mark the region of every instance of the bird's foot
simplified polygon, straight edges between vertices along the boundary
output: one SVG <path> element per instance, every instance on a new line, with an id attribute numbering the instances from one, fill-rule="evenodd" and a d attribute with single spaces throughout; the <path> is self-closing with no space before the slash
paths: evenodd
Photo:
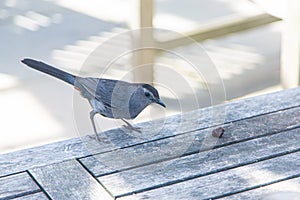
<path id="1" fill-rule="evenodd" d="M 99 137 L 99 136 L 95 134 L 96 135 L 88 135 L 89 138 L 93 140 L 95 140 L 100 143 L 110 143 L 108 139 L 104 137 Z"/>
<path id="2" fill-rule="evenodd" d="M 125 123 L 127 124 L 125 125 L 123 125 L 123 127 L 130 131 L 135 131 L 139 133 L 143 133 L 142 132 L 140 127 L 136 127 L 134 126 L 130 123 L 124 119 L 120 119 Z"/>
<path id="3" fill-rule="evenodd" d="M 142 133 L 141 129 L 142 128 L 133 126 L 130 124 L 126 124 L 128 125 L 123 125 L 121 126 L 132 132 L 133 131 L 140 133 Z"/>

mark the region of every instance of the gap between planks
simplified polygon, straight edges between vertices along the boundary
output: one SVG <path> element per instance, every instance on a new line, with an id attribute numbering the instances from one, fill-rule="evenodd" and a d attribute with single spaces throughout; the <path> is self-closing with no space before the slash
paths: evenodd
<path id="1" fill-rule="evenodd" d="M 42 193 L 46 196 L 47 199 L 51 200 L 50 196 L 49 195 L 45 190 L 35 178 L 30 172 L 29 170 L 26 171 L 27 173 L 35 183 L 40 189 Z"/>
<path id="2" fill-rule="evenodd" d="M 24 172 L 16 173 L 5 176 L 0 178 L 0 182 L 3 182 L 0 186 L 0 195 L 0 199 L 12 199 L 37 193 L 41 192 L 41 190 L 38 186 L 26 171 Z"/>
<path id="3" fill-rule="evenodd" d="M 291 120 L 285 124 L 283 124 L 281 128 L 276 127 L 273 129 L 265 131 L 260 131 L 263 133 L 257 133 L 256 135 L 252 134 L 245 136 L 245 138 L 242 137 L 235 140 L 216 143 L 213 147 L 209 147 L 200 149 L 193 149 L 182 154 L 173 156 L 164 157 L 160 159 L 157 159 L 132 166 L 125 167 L 117 169 L 116 170 L 100 174 L 96 172 L 96 173 L 86 165 L 84 161 L 89 158 L 91 159 L 95 157 L 95 162 L 97 159 L 101 160 L 100 156 L 105 154 L 97 154 L 93 157 L 89 157 L 79 158 L 78 161 L 94 176 L 98 177 L 112 174 L 141 167 L 149 165 L 156 163 L 163 162 L 177 158 L 181 157 L 180 158 L 207 151 L 212 149 L 216 149 L 243 142 L 249 141 L 268 136 L 271 136 L 283 132 L 285 132 L 300 128 L 300 125 L 297 120 L 293 120 L 292 126 L 290 123 Z M 276 122 L 276 117 L 279 118 L 285 115 L 284 117 L 287 117 L 291 115 L 295 114 L 295 117 L 300 111 L 299 107 L 295 108 L 287 109 L 284 112 L 280 111 L 262 116 L 254 117 L 252 118 L 254 124 L 256 119 L 258 121 L 263 117 L 274 117 L 270 119 Z M 246 124 L 250 122 L 251 124 L 250 118 L 240 123 L 235 122 L 230 124 L 233 128 L 229 127 L 232 129 L 236 128 L 238 130 L 240 125 Z M 124 150 L 132 148 L 132 146 L 130 147 L 123 148 L 113 151 L 106 153 L 114 153 L 118 154 L 118 150 Z M 209 128 L 207 132 L 210 134 L 212 128 Z M 135 145 L 143 148 L 143 144 Z M 151 143 L 155 144 L 156 141 L 152 142 L 148 142 L 144 144 Z M 272 126 L 272 123 L 264 125 L 267 126 Z M 176 139 L 176 137 L 181 137 L 177 135 L 172 138 Z M 196 135 L 192 135 L 191 137 L 196 137 Z M 199 132 L 201 131 L 206 131 L 201 129 Z M 166 140 L 165 138 L 160 141 Z M 246 132 L 248 130 L 242 130 Z M 219 141 L 223 141 L 220 138 Z M 224 127 L 227 128 L 225 124 Z M 297 109 L 295 113 L 295 109 Z M 226 131 L 225 134 L 226 136 Z"/>
<path id="4" fill-rule="evenodd" d="M 213 197 L 213 198 L 205 199 L 203 200 L 218 199 L 231 196 L 245 192 L 246 192 L 257 189 L 263 187 L 269 186 L 274 184 L 279 183 L 290 180 L 295 179 L 300 177 L 300 174 L 295 174 L 297 175 L 292 175 L 281 179 L 275 180 L 270 182 L 255 186 L 243 189 L 243 190 L 236 191 L 234 192 L 221 195 Z"/>
<path id="5" fill-rule="evenodd" d="M 280 112 L 296 108 L 300 108 L 300 105 L 296 105 L 298 106 L 287 107 L 289 108 L 284 108 L 279 110 L 273 111 L 268 112 L 243 118 L 236 120 L 234 120 L 219 124 L 211 126 L 207 126 L 202 128 L 196 129 L 189 131 L 182 132 L 175 135 L 171 135 L 154 139 L 150 140 L 145 140 L 147 141 L 143 142 L 136 143 L 118 148 L 116 148 L 105 151 L 99 153 L 82 156 L 81 156 L 76 159 L 81 159 L 95 156 L 96 155 L 104 154 L 112 152 L 118 150 L 126 149 L 129 148 L 145 144 L 162 140 L 170 138 L 172 138 L 199 131 L 207 130 L 208 129 L 213 129 L 222 126 L 230 125 L 230 124 L 246 120 L 251 119 L 258 117 L 272 114 L 276 113 L 280 113 Z M 288 130 L 290 130 L 295 129 L 300 127 L 300 125 L 289 129 L 285 129 Z M 258 137 L 260 136 L 256 137 L 251 138 L 251 139 L 260 138 Z M 241 140 L 237 142 L 239 142 L 243 142 L 244 140 Z M 267 135 L 264 135 L 260 137 L 263 137 Z M 236 142 L 231 143 L 233 144 L 236 143 Z M 247 139 L 245 140 L 246 142 L 247 140 Z"/>
<path id="6" fill-rule="evenodd" d="M 293 151 L 282 153 L 268 157 L 251 161 L 225 168 L 198 175 L 187 177 L 185 178 L 172 181 L 159 185 L 154 185 L 156 186 L 146 188 L 123 194 L 114 196 L 117 200 L 117 198 L 126 197 L 132 195 L 138 194 L 149 191 L 169 186 L 175 185 L 179 183 L 182 183 L 186 181 L 190 181 L 199 178 L 215 174 L 226 171 L 235 169 L 249 165 L 266 161 L 276 158 L 288 155 L 288 154 L 300 152 L 300 148 L 294 151 Z M 261 187 L 269 185 L 291 179 L 300 177 L 300 174 L 296 174 L 288 177 L 264 184 L 244 189 L 236 192 L 224 194 L 222 195 L 206 199 L 204 200 L 215 199 L 220 198 L 236 194 Z"/>
<path id="7" fill-rule="evenodd" d="M 294 146 L 297 142 L 300 136 L 297 133 L 298 130 L 293 130 L 291 131 L 286 131 L 273 135 L 270 137 L 259 138 L 254 141 L 248 141 L 244 144 L 240 143 L 229 147 L 225 147 L 221 149 L 216 149 L 212 150 L 208 157 L 200 157 L 196 155 L 184 158 L 178 158 L 172 162 L 174 163 L 167 162 L 160 164 L 156 163 L 152 165 L 139 168 L 128 171 L 120 172 L 120 173 L 97 178 L 107 187 L 108 187 L 113 194 L 118 197 L 129 195 L 133 193 L 138 193 L 180 183 L 202 177 L 230 170 L 244 166 L 269 160 L 273 158 L 277 159 L 293 153 L 298 153 L 300 150 L 299 146 Z M 129 188 L 120 186 L 121 183 L 114 182 L 120 178 L 123 178 L 126 183 L 131 186 Z M 171 171 L 170 166 L 177 169 L 176 178 L 172 176 L 173 171 Z M 148 182 L 148 177 L 158 177 L 151 182 Z M 252 154 L 247 157 L 244 156 L 251 150 Z M 229 163 L 227 163 L 227 156 L 230 156 Z M 241 154 L 236 154 L 236 151 L 241 151 Z M 209 162 L 202 163 L 203 159 Z M 269 149 L 264 147 L 269 144 Z M 141 178 L 136 183 L 137 177 Z M 226 155 L 219 155 L 223 152 Z M 211 164 L 213 164 L 213 168 L 211 168 Z M 142 173 L 144 177 L 140 177 Z M 197 168 L 192 168 L 197 166 Z M 189 169 L 192 171 L 187 171 Z"/>
<path id="8" fill-rule="evenodd" d="M 75 158 L 82 158 L 88 155 L 100 153 L 104 151 L 108 151 L 120 148 L 113 148 L 107 145 L 98 145 L 95 152 L 90 153 L 95 149 L 86 150 L 81 137 L 73 139 L 33 148 L 1 155 L 0 160 L 0 174 L 1 176 L 23 171 L 32 168 L 32 166 L 40 166 L 47 165 Z M 295 88 L 275 93 L 237 101 L 202 109 L 192 113 L 195 114 L 201 112 L 201 121 L 198 130 L 210 127 L 209 126 L 209 113 L 215 109 L 224 109 L 228 110 L 226 113 L 226 123 L 246 119 L 252 116 L 257 116 L 268 113 L 276 112 L 276 111 L 299 106 L 300 94 L 300 88 Z M 120 135 L 119 130 L 111 130 L 106 133 L 115 141 L 114 147 L 118 146 L 122 147 L 139 144 L 145 142 L 141 140 L 133 138 L 128 138 L 124 137 L 125 141 L 121 141 L 117 140 Z M 166 136 L 172 137 L 177 134 L 180 134 L 180 131 L 168 133 L 168 128 L 163 130 L 167 134 L 161 134 L 158 136 L 151 137 L 147 139 L 149 141 L 154 140 L 158 140 Z M 44 151 L 46 155 L 39 153 Z M 117 137 L 113 137 L 116 133 Z M 182 130 L 181 133 L 186 131 Z M 207 117 L 203 117 L 204 114 Z"/>
<path id="9" fill-rule="evenodd" d="M 99 199 L 112 200 L 113 198 L 107 189 L 80 164 L 76 159 L 73 159 L 41 167 L 34 168 L 29 170 L 31 175 L 43 190 L 47 195 L 49 199 L 68 199 L 72 200 L 83 199 Z"/>
<path id="10" fill-rule="evenodd" d="M 247 191 L 289 180 L 295 179 L 300 177 L 300 173 L 297 161 L 299 164 L 299 152 L 296 152 L 265 161 L 254 163 L 245 167 L 240 167 L 221 172 L 217 174 L 213 174 L 184 182 L 179 183 L 175 185 L 158 188 L 155 190 L 150 190 L 143 193 L 133 193 L 136 195 L 128 195 L 119 198 L 123 200 L 135 200 L 144 198 L 147 199 L 174 199 L 175 197 L 178 199 L 195 199 L 196 196 L 199 199 L 213 199 L 241 193 Z"/>

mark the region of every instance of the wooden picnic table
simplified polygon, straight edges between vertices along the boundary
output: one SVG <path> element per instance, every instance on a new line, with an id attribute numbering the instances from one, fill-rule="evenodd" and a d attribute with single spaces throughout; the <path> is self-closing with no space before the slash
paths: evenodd
<path id="1" fill-rule="evenodd" d="M 101 137 L 106 137 L 108 141 L 100 143 L 88 137 L 77 138 L 6 154 L 0 155 L 0 199 L 36 199 L 40 200 L 47 199 L 61 200 L 66 199 L 98 199 L 102 200 L 111 199 L 125 200 L 148 199 L 160 200 L 165 199 L 272 199 L 276 197 L 293 197 L 300 200 L 300 87 L 275 93 L 232 102 L 202 109 L 181 115 L 177 115 L 153 122 L 146 122 L 140 125 L 143 129 L 143 134 L 129 133 L 121 129 L 116 129 L 101 133 Z M 223 137 L 217 138 L 212 136 L 212 131 L 220 127 L 225 130 Z M 154 128 L 160 129 L 153 133 Z"/>

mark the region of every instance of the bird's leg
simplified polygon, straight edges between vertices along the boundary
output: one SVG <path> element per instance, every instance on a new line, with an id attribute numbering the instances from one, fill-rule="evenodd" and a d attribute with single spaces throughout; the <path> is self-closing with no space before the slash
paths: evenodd
<path id="1" fill-rule="evenodd" d="M 108 142 L 104 140 L 106 139 L 102 139 L 98 136 L 95 123 L 94 118 L 97 113 L 96 111 L 92 110 L 90 113 L 90 118 L 93 128 L 95 135 L 96 140 L 99 142 Z"/>
<path id="2" fill-rule="evenodd" d="M 132 131 L 135 131 L 141 133 L 143 132 L 139 129 L 142 129 L 140 127 L 136 127 L 131 124 L 127 121 L 125 119 L 121 118 L 121 120 L 125 123 L 126 123 L 127 126 L 122 125 L 124 126 L 124 127 Z"/>
<path id="3" fill-rule="evenodd" d="M 101 141 L 100 140 L 98 136 L 95 124 L 94 119 L 94 118 L 97 113 L 96 111 L 92 110 L 90 113 L 90 118 L 92 125 L 96 138 L 97 141 Z"/>

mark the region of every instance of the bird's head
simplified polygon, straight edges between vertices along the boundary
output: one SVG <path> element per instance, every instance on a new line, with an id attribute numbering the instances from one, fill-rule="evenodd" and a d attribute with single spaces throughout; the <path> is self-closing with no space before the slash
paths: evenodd
<path id="1" fill-rule="evenodd" d="M 160 99 L 158 91 L 152 86 L 148 84 L 144 84 L 142 87 L 144 96 L 144 98 L 150 101 L 150 103 L 156 103 L 164 107 L 166 107 L 165 103 Z"/>
<path id="2" fill-rule="evenodd" d="M 135 118 L 141 111 L 149 105 L 153 103 L 159 104 L 161 106 L 166 107 L 165 103 L 160 99 L 158 91 L 152 86 L 148 84 L 141 84 L 134 93 L 131 97 L 130 102 L 130 106 L 129 104 L 131 118 Z"/>

